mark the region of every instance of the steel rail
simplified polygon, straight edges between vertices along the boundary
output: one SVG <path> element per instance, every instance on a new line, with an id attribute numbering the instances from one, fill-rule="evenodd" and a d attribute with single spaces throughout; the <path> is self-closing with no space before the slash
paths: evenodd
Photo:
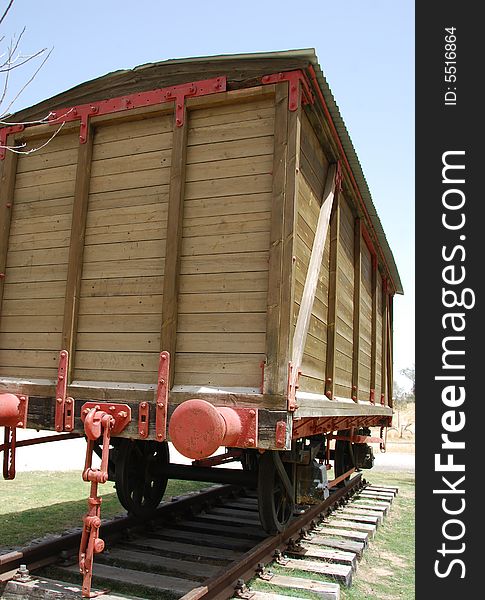
<path id="1" fill-rule="evenodd" d="M 215 501 L 229 496 L 241 490 L 242 486 L 226 485 L 220 487 L 202 491 L 198 494 L 182 498 L 162 505 L 155 512 L 145 519 L 129 516 L 110 520 L 102 523 L 100 530 L 104 539 L 109 539 L 127 529 L 134 529 L 143 527 L 148 521 L 162 521 L 171 519 L 175 516 L 190 510 L 200 509 Z M 40 543 L 30 547 L 0 555 L 0 576 L 5 573 L 13 571 L 25 563 L 27 567 L 40 564 L 48 564 L 57 560 L 60 553 L 64 551 L 77 550 L 81 540 L 81 530 L 79 532 L 63 535 L 56 539 Z"/>
<path id="2" fill-rule="evenodd" d="M 327 512 L 335 504 L 358 488 L 362 486 L 362 474 L 359 473 L 349 481 L 345 487 L 339 488 L 335 491 L 323 502 L 310 508 L 300 517 L 290 522 L 288 526 L 283 532 L 268 537 L 246 553 L 231 565 L 223 574 L 210 579 L 200 586 L 190 591 L 178 600 L 226 600 L 234 595 L 235 586 L 239 579 L 248 579 L 253 577 L 259 564 L 271 562 L 274 558 L 275 550 L 284 550 L 287 544 L 294 536 L 299 535 L 302 530 L 306 530 L 321 514 Z"/>

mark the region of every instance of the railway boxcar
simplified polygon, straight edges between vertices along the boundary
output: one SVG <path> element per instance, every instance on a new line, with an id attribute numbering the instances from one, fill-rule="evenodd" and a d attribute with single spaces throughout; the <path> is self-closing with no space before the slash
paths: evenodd
<path id="1" fill-rule="evenodd" d="M 88 436 L 85 480 L 116 479 L 119 499 L 132 512 L 149 510 L 159 503 L 168 476 L 230 480 L 227 470 L 211 466 L 238 457 L 245 469 L 232 473 L 242 481 L 259 478 L 261 520 L 268 531 L 283 529 L 297 496 L 309 495 L 316 482 L 325 494 L 325 477 L 317 463 L 333 458 L 338 480 L 347 478 L 352 469 L 372 466 L 368 428 L 389 426 L 392 415 L 392 297 L 402 291 L 397 269 L 344 123 L 312 49 L 287 52 L 172 60 L 113 73 L 83 84 L 17 114 L 0 131 L 1 158 L 0 247 L 0 425 L 7 427 L 4 474 L 11 477 L 16 428 L 26 427 Z M 184 455 L 198 462 L 188 476 L 169 464 L 167 438 Z M 90 468 L 93 449 L 103 456 L 101 469 Z M 223 445 L 229 449 L 220 459 L 207 458 Z"/>

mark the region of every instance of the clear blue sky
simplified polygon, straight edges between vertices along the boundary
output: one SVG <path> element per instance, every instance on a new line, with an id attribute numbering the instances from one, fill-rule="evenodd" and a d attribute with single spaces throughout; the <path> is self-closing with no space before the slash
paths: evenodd
<path id="1" fill-rule="evenodd" d="M 27 26 L 22 49 L 26 54 L 45 46 L 53 47 L 53 53 L 40 73 L 15 105 L 16 110 L 31 105 L 82 82 L 112 71 L 169 58 L 314 47 L 347 126 L 364 170 L 373 198 L 401 273 L 405 294 L 395 300 L 395 372 L 414 363 L 414 2 L 410 0 L 363 0 L 290 2 L 286 0 L 205 1 L 166 2 L 144 0 L 58 3 L 51 1 L 16 0 L 11 13 L 1 29 L 7 37 Z M 13 80 L 11 90 L 18 86 L 18 80 Z M 6 6 L 8 0 L 0 0 L 0 7 Z"/>

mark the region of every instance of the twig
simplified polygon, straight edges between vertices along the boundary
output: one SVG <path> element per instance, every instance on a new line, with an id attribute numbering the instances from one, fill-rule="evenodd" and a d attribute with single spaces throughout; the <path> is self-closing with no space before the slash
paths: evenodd
<path id="1" fill-rule="evenodd" d="M 7 15 L 14 1 L 15 0 L 10 0 L 10 1 L 4 12 L 0 18 L 0 26 L 1 24 Z"/>
<path id="2" fill-rule="evenodd" d="M 14 153 L 19 154 L 28 155 L 40 150 L 49 144 L 59 133 L 65 124 L 64 120 L 57 129 L 48 140 L 38 147 L 32 148 L 29 150 L 21 150 L 21 148 L 25 148 L 27 144 L 25 142 L 17 146 L 4 146 L 0 145 L 0 148 L 10 151 Z"/>

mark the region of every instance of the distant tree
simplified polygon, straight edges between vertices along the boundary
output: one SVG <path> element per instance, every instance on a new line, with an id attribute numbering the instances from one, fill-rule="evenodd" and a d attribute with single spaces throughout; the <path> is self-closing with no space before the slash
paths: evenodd
<path id="1" fill-rule="evenodd" d="M 410 401 L 414 402 L 415 400 L 415 367 L 413 364 L 412 366 L 407 368 L 401 369 L 400 373 L 404 376 L 410 381 L 411 385 L 411 392 L 408 396 Z"/>

